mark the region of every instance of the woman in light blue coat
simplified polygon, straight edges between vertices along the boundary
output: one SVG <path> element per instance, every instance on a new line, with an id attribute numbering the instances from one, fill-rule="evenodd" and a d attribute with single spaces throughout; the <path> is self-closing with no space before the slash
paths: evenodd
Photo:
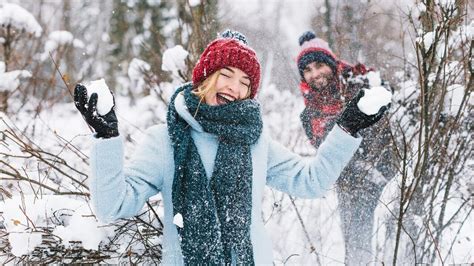
<path id="1" fill-rule="evenodd" d="M 296 197 L 313 198 L 321 196 L 331 187 L 360 144 L 362 139 L 355 137 L 359 129 L 367 127 L 379 120 L 383 112 L 373 116 L 364 115 L 357 108 L 357 97 L 340 118 L 340 123 L 329 134 L 314 158 L 304 159 L 272 140 L 263 129 L 259 104 L 254 98 L 258 90 L 260 78 L 260 65 L 254 51 L 247 44 L 245 37 L 238 32 L 226 31 L 218 38 L 209 44 L 201 56 L 193 71 L 193 82 L 179 87 L 170 102 L 166 125 L 151 127 L 129 163 L 125 167 L 123 162 L 124 146 L 117 127 L 117 119 L 113 110 L 103 116 L 96 113 L 97 93 L 88 98 L 86 88 L 78 83 L 75 90 L 75 104 L 87 121 L 96 131 L 91 158 L 92 177 L 90 189 L 96 215 L 101 220 L 107 222 L 136 215 L 149 197 L 161 192 L 164 204 L 163 264 L 183 265 L 210 264 L 216 265 L 255 264 L 272 264 L 272 247 L 261 218 L 261 204 L 265 184 Z"/>

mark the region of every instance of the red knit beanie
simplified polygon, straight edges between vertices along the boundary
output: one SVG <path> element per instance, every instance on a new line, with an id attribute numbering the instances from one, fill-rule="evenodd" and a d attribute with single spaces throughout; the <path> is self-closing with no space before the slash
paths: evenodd
<path id="1" fill-rule="evenodd" d="M 201 55 L 199 60 L 193 70 L 193 84 L 197 86 L 216 71 L 224 67 L 234 67 L 240 69 L 249 76 L 250 80 L 251 92 L 250 97 L 254 98 L 257 93 L 260 81 L 260 64 L 254 50 L 248 46 L 245 36 L 238 32 L 227 30 L 221 34 L 221 36 L 209 44 Z"/>

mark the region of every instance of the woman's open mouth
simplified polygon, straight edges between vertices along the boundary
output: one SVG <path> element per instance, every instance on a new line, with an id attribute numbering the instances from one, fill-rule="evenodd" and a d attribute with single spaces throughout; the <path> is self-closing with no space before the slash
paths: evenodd
<path id="1" fill-rule="evenodd" d="M 227 104 L 236 100 L 234 97 L 228 94 L 222 93 L 217 93 L 216 96 L 216 101 L 218 104 L 219 105 Z"/>

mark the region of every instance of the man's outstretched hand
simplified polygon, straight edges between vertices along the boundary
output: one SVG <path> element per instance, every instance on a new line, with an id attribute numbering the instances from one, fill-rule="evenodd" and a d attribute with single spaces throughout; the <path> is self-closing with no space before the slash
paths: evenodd
<path id="1" fill-rule="evenodd" d="M 351 135 L 356 136 L 357 132 L 360 130 L 371 126 L 381 119 L 390 106 L 390 104 L 381 107 L 377 113 L 373 115 L 368 115 L 364 113 L 358 108 L 357 104 L 364 95 L 364 89 L 361 89 L 357 95 L 350 101 L 341 115 L 337 121 L 338 125 L 350 133 Z"/>

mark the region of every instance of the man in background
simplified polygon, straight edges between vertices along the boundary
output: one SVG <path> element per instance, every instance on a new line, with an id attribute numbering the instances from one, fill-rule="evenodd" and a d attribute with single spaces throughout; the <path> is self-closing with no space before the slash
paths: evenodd
<path id="1" fill-rule="evenodd" d="M 374 256 L 371 243 L 374 220 L 374 212 L 383 189 L 390 179 L 394 177 L 396 169 L 393 164 L 390 133 L 387 120 L 380 122 L 370 129 L 358 132 L 363 137 L 363 141 L 358 151 L 340 176 L 337 183 L 338 204 L 345 245 L 345 264 L 350 265 L 365 265 L 370 262 Z M 307 31 L 299 38 L 300 50 L 297 59 L 297 66 L 301 78 L 300 90 L 304 98 L 305 107 L 300 117 L 307 136 L 313 146 L 317 149 L 336 122 L 345 105 L 363 88 L 368 88 L 369 84 L 365 75 L 372 70 L 361 64 L 352 65 L 337 59 L 325 41 L 316 37 L 313 32 Z"/>

